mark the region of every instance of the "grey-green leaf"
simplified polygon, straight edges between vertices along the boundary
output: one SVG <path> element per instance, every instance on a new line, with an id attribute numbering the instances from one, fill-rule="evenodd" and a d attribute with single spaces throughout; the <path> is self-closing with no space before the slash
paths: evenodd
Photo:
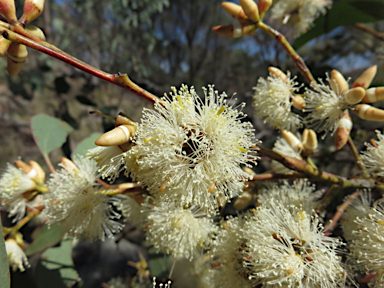
<path id="1" fill-rule="evenodd" d="M 60 225 L 61 224 L 54 224 L 49 227 L 48 225 L 44 225 L 44 226 L 35 230 L 32 236 L 34 240 L 31 244 L 25 251 L 26 255 L 29 256 L 39 252 L 41 252 L 48 248 L 53 246 L 60 242 L 64 235 L 64 233 Z"/>
<path id="2" fill-rule="evenodd" d="M 72 159 L 74 155 L 81 155 L 86 156 L 87 151 L 90 149 L 97 147 L 94 143 L 102 134 L 103 133 L 93 133 L 88 137 L 84 139 L 78 145 L 75 151 L 73 152 L 72 157 Z"/>
<path id="3" fill-rule="evenodd" d="M 61 147 L 65 142 L 68 134 L 74 129 L 65 122 L 53 117 L 49 116 L 45 114 L 38 114 L 32 118 L 31 122 L 32 132 L 36 142 L 44 155 L 48 155 L 53 150 Z"/>
<path id="4" fill-rule="evenodd" d="M 2 229 L 1 220 L 0 222 L 0 282 L 0 286 L 1 288 L 5 288 L 10 287 L 10 277 L 9 266 L 8 262 L 7 257 Z"/>

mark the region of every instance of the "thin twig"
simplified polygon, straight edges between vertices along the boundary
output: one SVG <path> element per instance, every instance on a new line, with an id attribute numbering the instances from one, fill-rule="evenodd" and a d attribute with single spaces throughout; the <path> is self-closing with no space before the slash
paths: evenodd
<path id="1" fill-rule="evenodd" d="M 384 41 L 384 34 L 380 33 L 377 31 L 361 23 L 355 23 L 354 26 L 359 29 L 368 33 L 372 35 L 378 39 L 382 41 Z"/>
<path id="2" fill-rule="evenodd" d="M 39 206 L 39 209 L 36 209 L 36 208 L 32 211 L 26 216 L 22 219 L 14 226 L 6 230 L 6 232 L 4 235 L 4 237 L 8 235 L 9 233 L 11 236 L 13 235 L 26 224 L 34 217 L 40 214 L 40 213 L 44 208 L 44 206 Z"/>
<path id="3" fill-rule="evenodd" d="M 330 235 L 335 228 L 339 220 L 349 205 L 360 195 L 360 191 L 355 191 L 354 193 L 348 196 L 344 203 L 339 206 L 338 205 L 337 211 L 332 218 L 325 226 L 324 230 L 328 236 L 329 235 Z"/>
<path id="4" fill-rule="evenodd" d="M 152 103 L 155 103 L 158 99 L 158 97 L 147 91 L 139 86 L 130 79 L 127 74 L 118 73 L 116 74 L 110 74 L 85 63 L 74 57 L 62 51 L 56 47 L 48 43 L 41 40 L 37 41 L 28 38 L 10 30 L 2 25 L 1 26 L 0 30 L 3 37 L 16 43 L 24 45 L 53 57 L 73 66 L 88 73 L 89 74 L 109 82 L 125 89 L 131 92 Z M 30 36 L 27 32 L 23 34 Z M 21 29 L 17 28 L 18 32 Z"/>
<path id="5" fill-rule="evenodd" d="M 301 73 L 307 80 L 309 84 L 314 83 L 312 82 L 317 83 L 316 82 L 313 76 L 304 61 L 297 53 L 287 40 L 284 35 L 279 32 L 261 21 L 260 20 L 257 24 L 258 27 L 274 37 L 286 51 L 293 61 L 294 63 Z"/>
<path id="6" fill-rule="evenodd" d="M 348 140 L 348 142 L 347 142 L 351 150 L 353 156 L 356 163 L 359 167 L 361 171 L 361 173 L 363 177 L 369 177 L 369 175 L 367 171 L 366 172 L 366 167 L 362 164 L 360 160 L 360 156 L 359 152 L 356 147 L 351 137 L 349 135 Z"/>
<path id="7" fill-rule="evenodd" d="M 281 179 L 298 179 L 307 178 L 307 176 L 301 173 L 282 174 L 266 172 L 267 173 L 258 174 L 254 175 L 252 179 L 248 181 L 260 181 L 264 180 Z"/>

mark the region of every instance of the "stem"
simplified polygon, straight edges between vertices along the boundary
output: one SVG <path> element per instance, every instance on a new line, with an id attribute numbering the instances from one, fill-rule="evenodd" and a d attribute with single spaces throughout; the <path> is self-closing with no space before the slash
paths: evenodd
<path id="1" fill-rule="evenodd" d="M 368 33 L 372 35 L 378 39 L 382 41 L 384 41 L 384 34 L 380 33 L 377 31 L 361 23 L 355 23 L 354 26 L 359 29 Z"/>
<path id="2" fill-rule="evenodd" d="M 345 211 L 348 206 L 360 195 L 360 191 L 355 191 L 354 193 L 348 196 L 344 203 L 339 206 L 338 205 L 337 211 L 329 222 L 325 226 L 324 231 L 329 235 L 335 228 L 339 220 Z"/>
<path id="3" fill-rule="evenodd" d="M 356 163 L 359 167 L 361 171 L 363 177 L 368 178 L 369 176 L 368 172 L 366 171 L 366 167 L 361 163 L 360 158 L 359 152 L 356 147 L 351 137 L 349 135 L 348 138 L 348 142 L 347 142 L 350 148 L 353 155 L 354 159 Z"/>
<path id="4" fill-rule="evenodd" d="M 155 103 L 158 99 L 158 97 L 142 88 L 135 83 L 126 75 L 119 72 L 116 74 L 110 74 L 85 63 L 74 57 L 62 51 L 56 47 L 40 39 L 36 40 L 36 37 L 34 37 L 24 30 L 16 27 L 14 28 L 18 33 L 12 31 L 3 25 L 0 25 L 1 26 L 0 30 L 3 37 L 16 43 L 24 45 L 53 57 L 62 61 L 89 74 L 109 82 L 125 89 L 131 92 L 152 103 Z M 23 30 L 23 34 L 28 36 L 28 38 L 19 34 L 20 30 Z"/>
<path id="5" fill-rule="evenodd" d="M 252 147 L 257 149 L 259 154 L 265 156 L 282 164 L 287 168 L 303 174 L 307 176 L 311 180 L 320 180 L 320 181 L 338 185 L 342 188 L 352 187 L 357 188 L 373 188 L 375 187 L 384 188 L 383 185 L 376 182 L 372 179 L 359 179 L 361 178 L 347 179 L 347 178 L 323 171 L 317 168 L 312 166 L 306 162 L 292 157 L 287 156 L 261 146 L 257 145 Z"/>
<path id="6" fill-rule="evenodd" d="M 316 206 L 315 211 L 318 215 L 327 207 L 336 196 L 339 192 L 341 189 L 340 185 L 334 184 L 328 190 L 318 205 Z"/>
<path id="7" fill-rule="evenodd" d="M 307 178 L 307 176 L 301 173 L 283 174 L 273 173 L 267 172 L 265 173 L 254 175 L 252 179 L 248 181 L 260 181 L 264 180 L 281 179 L 298 179 Z"/>
<path id="8" fill-rule="evenodd" d="M 313 82 L 317 83 L 316 82 L 313 76 L 304 61 L 297 53 L 287 40 L 284 35 L 279 32 L 268 25 L 260 21 L 257 24 L 258 28 L 262 29 L 263 30 L 275 38 L 286 51 L 293 61 L 296 66 L 299 70 L 302 75 L 306 78 L 309 84 Z"/>
<path id="9" fill-rule="evenodd" d="M 8 229 L 10 230 L 5 231 L 5 233 L 4 237 L 8 235 L 8 233 L 11 237 L 13 235 L 26 224 L 34 217 L 40 214 L 40 212 L 45 208 L 41 207 L 39 209 L 35 209 L 32 211 L 26 216 L 21 220 L 14 226 L 10 228 Z"/>

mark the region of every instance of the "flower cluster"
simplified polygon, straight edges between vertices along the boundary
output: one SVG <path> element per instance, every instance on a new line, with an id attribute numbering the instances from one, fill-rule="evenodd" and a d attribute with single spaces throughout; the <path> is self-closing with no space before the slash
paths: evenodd
<path id="1" fill-rule="evenodd" d="M 300 116 L 291 111 L 293 104 L 292 100 L 295 96 L 294 93 L 299 90 L 298 82 L 295 82 L 295 78 L 291 79 L 289 71 L 285 77 L 283 76 L 277 75 L 271 71 L 269 76 L 265 79 L 263 78 L 259 78 L 257 86 L 253 88 L 255 91 L 253 95 L 253 105 L 256 111 L 256 116 L 260 117 L 274 128 L 279 129 L 284 129 L 294 131 L 303 126 L 302 125 Z"/>
<path id="2" fill-rule="evenodd" d="M 68 160 L 62 164 L 62 169 L 53 174 L 48 183 L 49 192 L 46 196 L 46 213 L 50 224 L 60 223 L 68 236 L 87 239 L 91 240 L 102 239 L 106 236 L 110 237 L 116 232 L 120 230 L 123 226 L 115 220 L 121 217 L 112 208 L 110 203 L 111 199 L 102 192 L 100 188 L 96 183 L 97 177 L 97 169 L 95 161 L 80 157 L 72 161 Z"/>
<path id="3" fill-rule="evenodd" d="M 155 110 L 145 109 L 133 141 L 135 145 L 126 153 L 126 168 L 136 180 L 140 181 L 151 193 L 168 202 L 173 202 L 181 206 L 197 205 L 203 209 L 215 210 L 219 200 L 222 204 L 228 201 L 242 189 L 242 183 L 251 177 L 241 169 L 240 164 L 248 166 L 256 161 L 257 157 L 251 154 L 255 150 L 251 147 L 256 143 L 251 123 L 241 121 L 243 114 L 235 108 L 228 106 L 225 93 L 220 95 L 211 86 L 204 91 L 205 101 L 199 97 L 193 87 L 182 86 L 179 92 L 173 87 L 173 93 L 161 99 L 155 106 Z"/>
<path id="4" fill-rule="evenodd" d="M 366 142 L 367 150 L 361 153 L 361 163 L 366 167 L 368 172 L 372 174 L 375 178 L 380 180 L 384 179 L 384 137 L 381 132 L 377 130 L 376 132 L 378 140 L 379 141 L 375 141 L 375 146 L 367 143 Z"/>
<path id="5" fill-rule="evenodd" d="M 260 284 L 267 287 L 345 287 L 346 274 L 340 263 L 340 258 L 337 254 L 338 248 L 341 244 L 339 240 L 324 236 L 317 216 L 311 216 L 300 208 L 293 205 L 287 207 L 274 199 L 270 199 L 262 204 L 256 211 L 236 220 L 226 221 L 227 230 L 222 232 L 214 250 L 218 263 L 225 267 L 220 274 L 225 280 L 245 284 L 237 287 L 254 287 Z"/>

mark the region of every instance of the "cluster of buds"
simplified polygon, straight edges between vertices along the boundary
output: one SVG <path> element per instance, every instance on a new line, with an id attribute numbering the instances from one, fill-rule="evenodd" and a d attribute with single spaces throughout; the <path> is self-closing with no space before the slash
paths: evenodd
<path id="1" fill-rule="evenodd" d="M 257 23 L 262 20 L 265 14 L 268 10 L 272 4 L 272 0 L 259 0 L 258 4 L 251 0 L 239 0 L 240 5 L 230 2 L 224 2 L 221 4 L 223 9 L 233 18 L 238 21 L 234 24 L 228 25 L 219 25 L 211 29 L 219 35 L 236 38 L 243 36 L 250 36 L 256 33 L 257 27 Z"/>
<path id="2" fill-rule="evenodd" d="M 311 129 L 304 129 L 304 130 L 301 136 L 301 142 L 292 132 L 285 130 L 281 130 L 281 134 L 286 141 L 290 147 L 296 151 L 300 151 L 301 156 L 303 157 L 307 157 L 309 156 L 317 149 L 318 145 L 317 135 L 315 131 Z"/>
<path id="3" fill-rule="evenodd" d="M 24 197 L 25 197 L 29 200 L 31 200 L 37 195 L 40 193 L 44 193 L 47 192 L 47 189 L 44 182 L 45 182 L 45 172 L 37 162 L 33 161 L 29 161 L 29 165 L 21 160 L 17 160 L 16 162 L 15 160 L 15 166 L 19 169 L 32 180 L 34 184 L 33 185 L 30 190 L 24 192 L 32 192 L 30 193 L 24 193 Z"/>
<path id="4" fill-rule="evenodd" d="M 42 30 L 37 27 L 32 25 L 26 26 L 29 23 L 36 19 L 42 13 L 44 6 L 44 0 L 26 0 L 24 3 L 23 14 L 19 20 L 17 20 L 14 0 L 2 0 L 0 3 L 0 13 L 4 15 L 8 22 L 12 25 L 18 25 L 24 27 L 28 33 L 42 40 L 45 40 L 45 36 Z M 20 71 L 27 58 L 28 54 L 26 46 L 6 39 L 1 36 L 0 41 L 0 57 L 3 57 L 7 52 L 7 69 L 10 76 L 16 76 Z"/>
<path id="5" fill-rule="evenodd" d="M 95 143 L 98 146 L 108 147 L 111 146 L 118 146 L 123 152 L 127 151 L 130 147 L 131 139 L 133 135 L 136 131 L 137 123 L 132 120 L 128 117 L 120 113 L 116 118 L 115 123 L 115 128 L 110 131 L 105 133 L 96 140 Z"/>
<path id="6" fill-rule="evenodd" d="M 352 88 L 349 88 L 348 83 L 341 73 L 336 70 L 331 71 L 331 79 L 330 86 L 335 93 L 344 97 L 344 101 L 349 105 L 354 105 L 354 111 L 358 117 L 365 120 L 374 121 L 384 121 L 384 111 L 364 103 L 371 103 L 382 100 L 384 99 L 384 87 L 368 88 L 376 74 L 377 66 L 374 65 L 362 73 L 352 84 Z M 353 126 L 352 120 L 349 114 L 348 110 L 344 110 L 343 115 L 339 121 L 338 127 L 335 132 L 335 144 L 337 150 L 341 149 L 346 143 Z"/>

